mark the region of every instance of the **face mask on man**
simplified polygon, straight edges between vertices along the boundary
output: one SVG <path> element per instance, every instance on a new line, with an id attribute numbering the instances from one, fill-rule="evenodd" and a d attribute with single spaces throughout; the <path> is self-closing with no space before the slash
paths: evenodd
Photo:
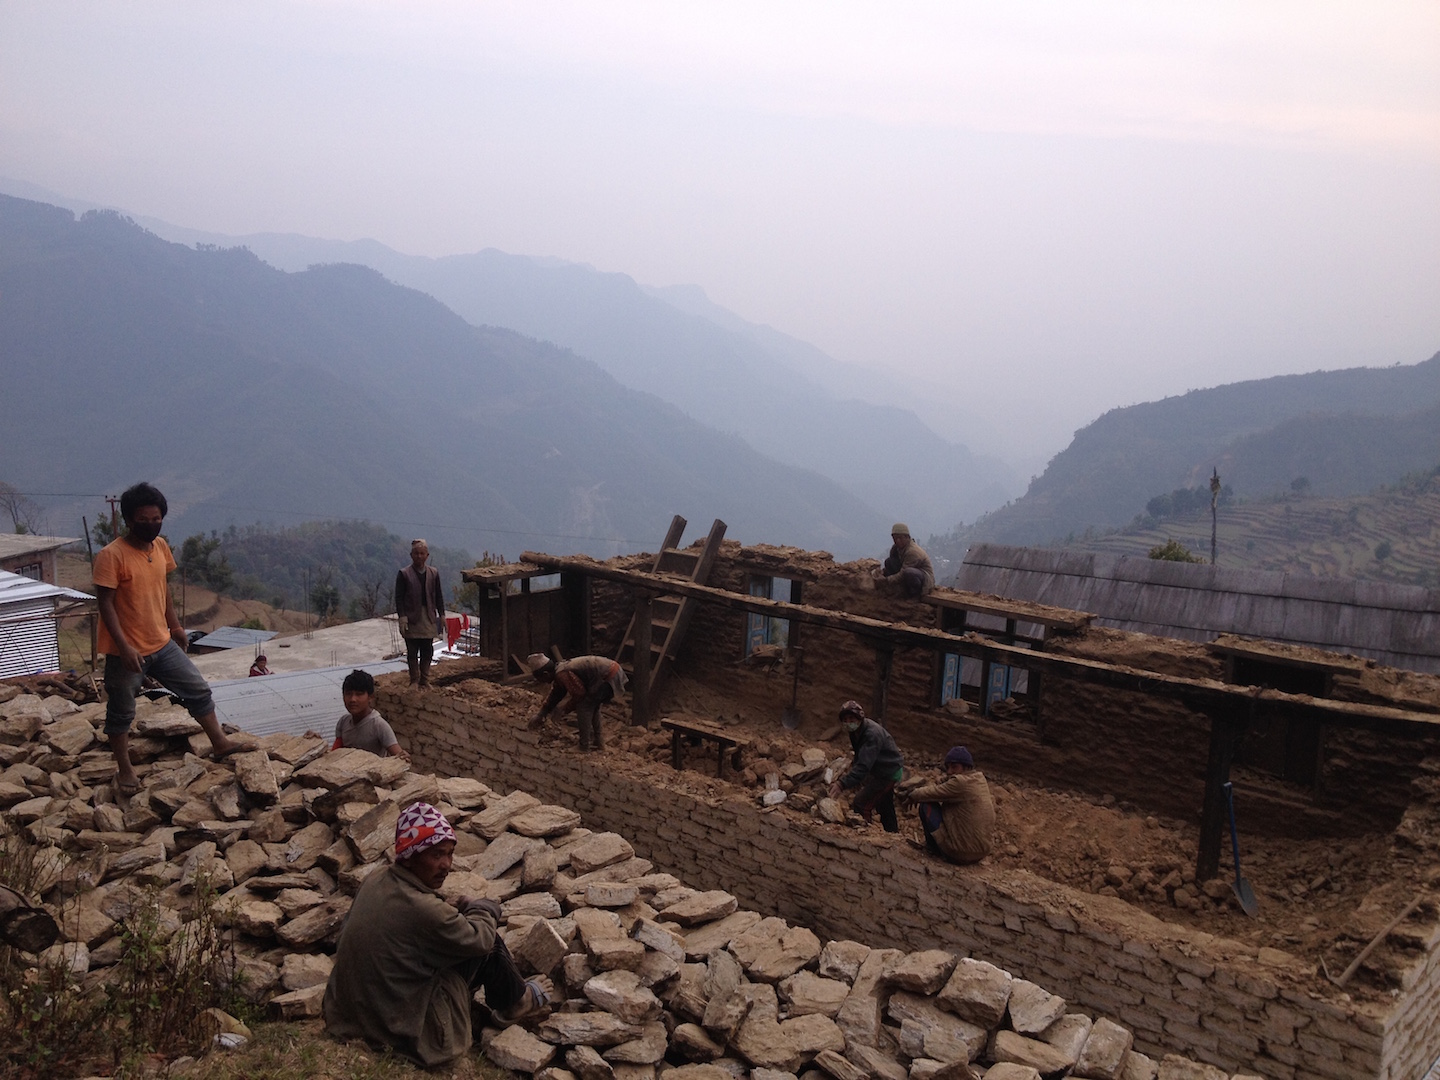
<path id="1" fill-rule="evenodd" d="M 847 732 L 852 733 L 858 731 L 861 725 L 859 720 L 846 719 L 843 723 L 843 725 Z"/>
<path id="2" fill-rule="evenodd" d="M 160 522 L 136 522 L 129 525 L 130 534 L 137 539 L 145 543 L 150 543 L 158 538 L 163 526 Z"/>

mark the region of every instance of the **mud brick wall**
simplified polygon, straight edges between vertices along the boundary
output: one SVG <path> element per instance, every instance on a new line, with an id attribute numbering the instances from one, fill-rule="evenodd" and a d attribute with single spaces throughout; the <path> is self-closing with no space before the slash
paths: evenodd
<path id="1" fill-rule="evenodd" d="M 403 679 L 382 677 L 378 704 L 422 769 L 470 774 L 499 789 L 520 788 L 583 813 L 588 826 L 620 832 L 645 857 L 697 887 L 727 889 L 746 906 L 809 926 L 822 935 L 910 949 L 942 947 L 988 960 L 1134 1030 L 1138 1048 L 1149 1054 L 1178 1053 L 1234 1071 L 1253 1072 L 1275 1080 L 1415 1080 L 1440 1053 L 1440 965 L 1432 947 L 1408 975 L 1403 992 L 1386 1008 L 1352 1003 L 1326 990 L 1298 960 L 1276 955 L 1269 967 L 1245 946 L 1163 923 L 1115 899 L 1085 895 L 1025 874 L 984 867 L 956 867 L 922 856 L 897 839 L 820 824 L 788 812 L 765 812 L 738 791 L 713 796 L 706 778 L 608 754 L 602 762 L 569 749 L 540 746 L 536 736 L 459 694 L 403 692 Z"/>

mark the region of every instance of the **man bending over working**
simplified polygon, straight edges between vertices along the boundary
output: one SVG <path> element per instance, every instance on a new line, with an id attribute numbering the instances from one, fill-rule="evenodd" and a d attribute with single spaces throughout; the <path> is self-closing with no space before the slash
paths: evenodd
<path id="1" fill-rule="evenodd" d="M 854 755 L 852 767 L 845 775 L 830 785 L 829 796 L 837 799 L 843 790 L 859 789 L 852 803 L 852 809 L 863 816 L 868 825 L 874 812 L 878 811 L 883 828 L 888 832 L 899 832 L 893 793 L 896 785 L 903 775 L 903 757 L 890 733 L 877 722 L 866 717 L 862 705 L 851 699 L 843 704 L 840 711 L 840 720 L 848 734 Z"/>
<path id="2" fill-rule="evenodd" d="M 438 893 L 450 871 L 457 839 L 451 825 L 435 807 L 418 801 L 402 812 L 396 824 L 396 862 L 371 874 L 364 882 L 343 926 L 322 1006 L 327 1031 L 340 1039 L 359 1038 L 378 1048 L 388 1047 L 429 1069 L 454 1060 L 469 1051 L 475 1026 L 482 1026 L 488 1017 L 472 1015 L 473 992 L 483 987 L 488 1010 L 499 1024 L 513 1024 L 539 1016 L 548 1006 L 553 985 L 544 976 L 525 982 L 497 930 L 501 907 L 496 901 L 459 896 L 449 903 Z"/>
<path id="3" fill-rule="evenodd" d="M 623 671 L 619 663 L 607 657 L 595 656 L 581 656 L 558 664 L 550 657 L 537 653 L 527 657 L 526 665 L 539 683 L 554 682 L 544 706 L 528 720 L 531 728 L 540 727 L 552 713 L 563 714 L 573 709 L 577 716 L 580 750 L 589 750 L 592 745 L 596 751 L 604 749 L 601 728 L 601 706 L 623 692 L 626 684 Z"/>

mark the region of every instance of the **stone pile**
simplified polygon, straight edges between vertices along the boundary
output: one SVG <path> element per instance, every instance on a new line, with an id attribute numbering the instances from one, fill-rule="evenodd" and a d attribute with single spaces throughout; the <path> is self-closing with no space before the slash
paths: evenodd
<path id="1" fill-rule="evenodd" d="M 335 943 L 353 897 L 367 876 L 393 857 L 394 824 L 400 810 L 417 799 L 436 804 L 458 830 L 457 858 L 442 893 L 488 897 L 502 904 L 502 934 L 525 973 L 550 975 L 557 991 L 554 1010 L 538 1024 L 481 1032 L 484 1053 L 501 1066 L 548 1080 L 723 1080 L 1028 1080 L 1066 1076 L 1106 1080 L 1232 1080 L 1221 1070 L 1173 1056 L 1157 1063 L 1133 1049 L 1131 1032 L 1110 1021 L 1070 1012 L 1064 1000 L 983 961 L 938 950 L 909 953 L 846 941 L 823 942 L 807 929 L 745 910 L 726 892 L 693 890 L 638 856 L 623 836 L 583 829 L 579 814 L 519 791 L 503 794 L 474 779 L 415 774 L 404 760 L 348 750 L 327 752 L 324 739 L 279 735 L 247 740 L 249 748 L 215 763 L 198 725 L 175 706 L 141 704 L 130 745 L 143 786 L 133 797 L 115 791 L 112 759 L 100 732 L 104 707 L 22 694 L 0 704 L 0 808 L 40 846 L 47 875 L 38 888 L 60 924 L 63 938 L 41 960 L 68 963 L 77 975 L 97 981 L 119 960 L 119 929 L 148 886 L 157 890 L 171 933 L 185 926 L 197 883 L 206 877 L 219 892 L 218 911 L 233 933 L 241 991 L 284 1020 L 318 1015 Z"/>

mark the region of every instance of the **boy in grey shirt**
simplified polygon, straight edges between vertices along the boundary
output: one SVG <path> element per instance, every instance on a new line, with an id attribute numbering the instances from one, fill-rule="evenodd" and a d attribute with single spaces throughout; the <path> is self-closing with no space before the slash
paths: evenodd
<path id="1" fill-rule="evenodd" d="M 337 724 L 333 748 L 360 748 L 381 756 L 388 755 L 401 757 L 408 761 L 411 757 L 399 744 L 390 725 L 374 708 L 375 684 L 373 676 L 364 670 L 354 669 L 342 682 L 342 693 L 346 714 Z"/>

